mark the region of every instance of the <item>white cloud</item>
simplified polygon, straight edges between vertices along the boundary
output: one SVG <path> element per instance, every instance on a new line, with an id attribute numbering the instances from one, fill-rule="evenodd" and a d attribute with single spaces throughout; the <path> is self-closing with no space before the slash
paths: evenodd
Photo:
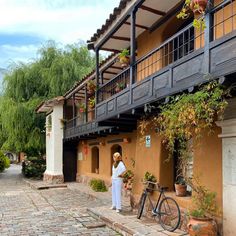
<path id="1" fill-rule="evenodd" d="M 0 63 L 1 67 L 6 67 L 14 62 L 23 62 L 25 63 L 30 61 L 28 60 L 33 60 L 34 57 L 35 59 L 38 50 L 38 46 L 36 45 L 31 45 L 15 46 L 9 45 L 5 44 L 7 45 L 1 45 L 0 48 L 1 55 L 0 58 Z"/>
<path id="2" fill-rule="evenodd" d="M 90 0 L 85 1 L 83 0 L 59 0 L 55 1 L 43 0 L 0 0 L 0 32 L 9 33 L 26 33 L 31 34 L 45 38 L 46 40 L 51 39 L 65 43 L 72 43 L 79 39 L 87 40 L 92 36 L 96 29 L 101 27 L 101 26 L 112 11 L 113 8 L 118 5 L 119 0 L 102 0 L 104 1 Z"/>

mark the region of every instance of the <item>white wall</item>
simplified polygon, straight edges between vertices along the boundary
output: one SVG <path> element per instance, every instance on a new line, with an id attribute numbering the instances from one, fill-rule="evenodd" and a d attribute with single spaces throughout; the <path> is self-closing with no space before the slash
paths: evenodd
<path id="1" fill-rule="evenodd" d="M 217 122 L 218 125 L 222 127 L 222 133 L 220 136 L 222 139 L 222 151 L 223 153 L 222 157 L 223 164 L 222 162 L 223 174 L 223 235 L 228 236 L 236 236 L 236 223 L 235 225 L 236 219 L 236 119 L 232 119 L 230 120 L 226 120 L 221 122 Z"/>
<path id="2" fill-rule="evenodd" d="M 46 165 L 47 165 L 46 169 L 45 174 L 52 175 L 63 175 L 63 129 L 61 121 L 60 121 L 63 117 L 63 104 L 58 104 L 53 107 L 53 112 L 50 114 L 52 118 L 52 128 L 50 133 L 47 128 L 46 133 Z M 46 124 L 46 128 L 48 125 L 48 117 L 47 115 Z"/>

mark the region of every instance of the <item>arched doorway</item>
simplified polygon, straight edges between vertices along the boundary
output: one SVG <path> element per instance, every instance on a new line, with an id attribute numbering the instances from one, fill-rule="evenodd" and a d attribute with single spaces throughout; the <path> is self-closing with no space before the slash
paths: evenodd
<path id="1" fill-rule="evenodd" d="M 110 173 L 112 176 L 112 171 L 113 159 L 113 155 L 115 152 L 119 152 L 122 156 L 122 147 L 120 145 L 116 144 L 112 146 L 111 149 L 111 164 Z"/>
<path id="2" fill-rule="evenodd" d="M 93 147 L 92 150 L 92 154 L 91 167 L 91 171 L 92 173 L 96 173 L 99 174 L 99 148 L 97 147 Z"/>

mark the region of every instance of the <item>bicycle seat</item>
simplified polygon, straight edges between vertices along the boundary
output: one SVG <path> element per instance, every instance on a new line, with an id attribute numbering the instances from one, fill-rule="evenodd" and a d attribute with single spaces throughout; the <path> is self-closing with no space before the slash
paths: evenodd
<path id="1" fill-rule="evenodd" d="M 164 191 L 168 190 L 168 187 L 160 187 L 161 192 L 162 191 Z"/>

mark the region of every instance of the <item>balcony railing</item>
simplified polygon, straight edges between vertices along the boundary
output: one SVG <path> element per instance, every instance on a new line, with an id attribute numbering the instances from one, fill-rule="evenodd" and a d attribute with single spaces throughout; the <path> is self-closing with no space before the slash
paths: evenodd
<path id="1" fill-rule="evenodd" d="M 162 68 L 174 62 L 198 49 L 204 47 L 204 32 L 199 31 L 194 29 L 192 24 L 186 27 L 182 30 L 171 37 L 158 47 L 144 56 L 137 60 L 135 64 L 135 75 L 134 82 L 140 81 L 153 74 L 160 70 Z M 130 68 L 127 68 L 114 78 L 102 86 L 98 91 L 98 103 L 106 100 L 115 94 L 129 87 L 130 81 Z"/>
<path id="2" fill-rule="evenodd" d="M 151 51 L 146 55 L 138 59 L 134 65 L 134 82 L 140 81 L 152 75 L 160 70 L 165 67 L 175 62 L 197 50 L 204 47 L 205 43 L 205 35 L 204 31 L 198 30 L 193 27 L 192 23 L 168 39 L 158 47 Z M 212 21 L 210 21 L 210 25 L 209 32 L 210 32 L 208 42 L 212 41 L 222 37 L 236 29 L 236 4 L 235 0 L 226 0 L 211 10 L 210 15 L 212 17 Z M 126 70 L 125 70 L 105 84 L 98 90 L 98 103 L 106 100 L 117 93 L 129 86 L 130 77 L 129 79 L 130 71 L 128 67 Z"/>
<path id="3" fill-rule="evenodd" d="M 131 69 L 127 68 L 119 74 L 114 78 L 99 88 L 98 93 L 98 103 L 103 101 L 107 99 L 117 93 L 129 87 L 130 79 L 130 70 Z"/>
<path id="4" fill-rule="evenodd" d="M 191 23 L 182 30 L 177 33 L 167 40 L 165 42 L 155 49 L 139 59 L 137 61 L 135 65 L 136 77 L 136 81 L 142 80 L 155 73 L 161 69 L 182 58 L 183 57 L 188 55 L 194 51 L 204 46 L 204 32 L 199 30 L 195 30 Z"/>

